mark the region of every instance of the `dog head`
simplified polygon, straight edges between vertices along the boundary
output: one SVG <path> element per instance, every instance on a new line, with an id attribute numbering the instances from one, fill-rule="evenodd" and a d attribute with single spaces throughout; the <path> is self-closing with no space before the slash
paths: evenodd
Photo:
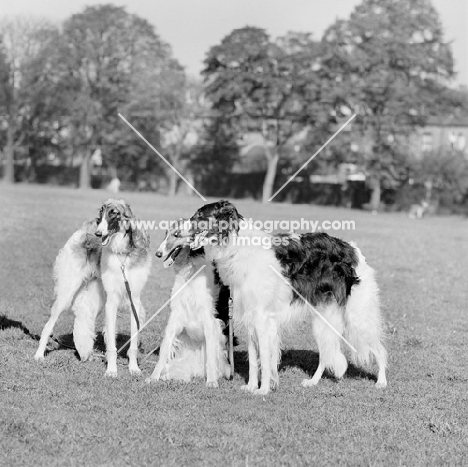
<path id="1" fill-rule="evenodd" d="M 131 247 L 140 247 L 145 248 L 149 246 L 149 238 L 145 230 L 139 227 L 129 205 L 124 200 L 108 199 L 101 207 L 98 216 L 96 220 L 97 224 L 97 228 L 95 232 L 96 236 L 101 238 L 101 243 L 104 247 L 108 245 L 115 234 L 122 234 L 122 236 L 128 236 L 129 243 Z"/>
<path id="2" fill-rule="evenodd" d="M 204 243 L 216 244 L 221 245 L 226 242 L 231 232 L 239 232 L 239 224 L 243 219 L 233 204 L 225 200 L 220 200 L 218 202 L 207 204 L 200 208 L 191 218 L 192 226 L 192 232 L 195 238 L 192 248 L 198 248 L 202 247 Z"/>
<path id="3" fill-rule="evenodd" d="M 181 219 L 172 223 L 170 227 L 166 232 L 166 236 L 156 252 L 156 256 L 160 258 L 164 257 L 163 264 L 166 269 L 176 263 L 180 264 L 187 260 L 190 253 L 190 245 L 193 241 L 193 234 L 191 231 L 191 222 L 187 219 Z"/>

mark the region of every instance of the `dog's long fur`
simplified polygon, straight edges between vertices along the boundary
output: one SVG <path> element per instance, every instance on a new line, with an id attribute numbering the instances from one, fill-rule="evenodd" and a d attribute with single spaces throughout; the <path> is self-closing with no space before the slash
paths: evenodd
<path id="1" fill-rule="evenodd" d="M 170 227 L 155 256 L 163 257 L 166 268 L 174 264 L 176 275 L 171 297 L 171 311 L 160 350 L 158 362 L 148 382 L 161 379 L 168 380 L 173 379 L 189 381 L 193 377 L 204 377 L 208 387 L 218 387 L 218 379 L 223 376 L 229 379 L 230 373 L 226 350 L 226 338 L 223 334 L 222 322 L 216 318 L 216 303 L 219 293 L 219 286 L 215 281 L 213 264 L 207 261 L 203 252 L 193 252 L 190 248 L 190 230 L 182 219 Z"/>
<path id="2" fill-rule="evenodd" d="M 322 233 L 318 234 L 284 235 L 277 239 L 282 244 L 264 248 L 257 239 L 275 239 L 264 232 L 250 227 L 242 218 L 232 204 L 224 200 L 201 207 L 191 219 L 195 223 L 215 226 L 211 229 L 194 229 L 193 233 L 211 240 L 204 246 L 207 258 L 216 262 L 222 281 L 232 288 L 234 300 L 234 318 L 246 326 L 248 332 L 249 382 L 243 388 L 258 394 L 269 393 L 271 381 L 276 386 L 278 382 L 278 369 L 281 347 L 281 332 L 292 319 L 308 312 L 308 306 L 293 291 L 292 286 L 341 334 L 356 348 L 356 352 L 350 350 L 350 360 L 361 366 L 369 363 L 373 357 L 378 365 L 377 387 L 386 387 L 387 354 L 382 344 L 382 323 L 379 306 L 378 288 L 373 271 L 357 247 Z M 313 334 L 319 349 L 319 365 L 313 377 L 303 381 L 303 386 L 311 386 L 318 383 L 325 369 L 330 370 L 338 379 L 343 376 L 347 368 L 347 360 L 341 349 L 343 344 L 337 335 L 319 316 L 313 313 Z M 258 375 L 261 369 L 261 385 L 258 389 Z M 222 222 L 232 224 L 221 227 Z"/>
<path id="3" fill-rule="evenodd" d="M 34 358 L 39 361 L 43 360 L 48 339 L 58 318 L 63 311 L 72 308 L 75 314 L 75 319 L 73 333 L 75 345 L 82 361 L 88 360 L 92 354 L 95 335 L 95 320 L 105 305 L 105 320 L 104 333 L 106 344 L 107 367 L 106 376 L 117 376 L 116 322 L 118 307 L 130 307 L 121 269 L 123 264 L 126 277 L 129 283 L 133 300 L 140 322 L 144 322 L 145 311 L 141 303 L 140 295 L 149 275 L 152 257 L 149 253 L 149 238 L 145 230 L 139 228 L 129 206 L 125 201 L 109 199 L 102 205 L 97 219 L 86 223 L 72 235 L 58 254 L 54 268 L 55 290 L 55 300 L 51 310 L 51 315 L 42 332 L 39 347 Z M 138 339 L 137 334 L 131 341 L 128 353 L 130 372 L 134 374 L 141 373 L 137 363 Z M 133 337 L 137 332 L 136 319 L 131 315 L 131 332 Z"/>

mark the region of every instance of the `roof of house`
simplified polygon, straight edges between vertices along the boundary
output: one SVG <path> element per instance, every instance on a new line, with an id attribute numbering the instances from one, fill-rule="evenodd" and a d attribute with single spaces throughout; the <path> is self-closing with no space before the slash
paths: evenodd
<path id="1" fill-rule="evenodd" d="M 464 127 L 468 127 L 468 116 L 441 115 L 443 116 L 432 116 L 428 117 L 427 121 L 426 126 L 449 126 Z"/>

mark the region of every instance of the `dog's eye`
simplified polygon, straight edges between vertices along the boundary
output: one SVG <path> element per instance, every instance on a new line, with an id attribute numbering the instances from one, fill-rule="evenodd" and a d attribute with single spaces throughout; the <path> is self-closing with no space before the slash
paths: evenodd
<path id="1" fill-rule="evenodd" d="M 179 236 L 180 238 L 180 232 L 175 232 L 174 235 L 174 237 L 178 238 Z"/>

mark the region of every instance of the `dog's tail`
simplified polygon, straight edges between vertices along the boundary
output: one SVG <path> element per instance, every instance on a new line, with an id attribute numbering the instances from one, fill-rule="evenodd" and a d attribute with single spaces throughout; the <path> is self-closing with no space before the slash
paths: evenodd
<path id="1" fill-rule="evenodd" d="M 353 287 L 345 308 L 345 336 L 355 349 L 350 351 L 351 361 L 356 365 L 361 367 L 369 365 L 374 358 L 379 368 L 378 386 L 384 387 L 386 385 L 385 372 L 387 364 L 387 353 L 382 343 L 383 337 L 383 323 L 380 311 L 379 291 L 374 271 L 366 262 L 360 250 L 354 245 L 358 259 L 358 264 L 355 270 L 361 282 Z"/>
<path id="2" fill-rule="evenodd" d="M 79 354 L 82 361 L 88 360 L 92 353 L 95 337 L 95 324 L 96 318 L 103 306 L 104 302 L 104 293 L 100 281 L 95 279 L 82 287 L 76 297 L 73 307 L 75 315 L 73 334 L 75 346 Z"/>

